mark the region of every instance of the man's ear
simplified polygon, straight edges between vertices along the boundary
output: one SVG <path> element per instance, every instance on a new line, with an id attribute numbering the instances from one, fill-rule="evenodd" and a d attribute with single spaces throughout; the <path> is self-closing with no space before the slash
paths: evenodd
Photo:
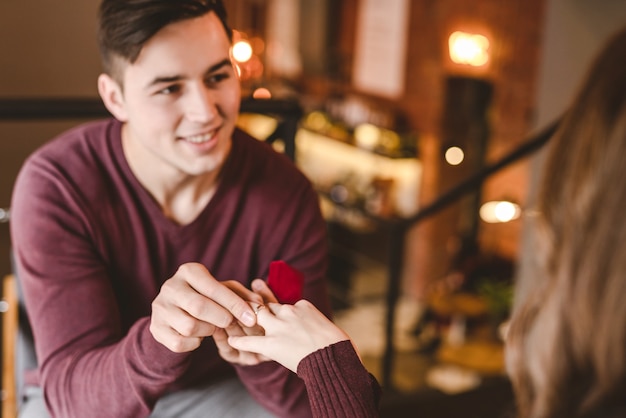
<path id="1" fill-rule="evenodd" d="M 118 82 L 111 78 L 108 74 L 102 73 L 98 78 L 98 90 L 102 100 L 103 100 L 104 104 L 111 114 L 117 119 L 122 122 L 127 122 L 127 112 L 121 87 Z"/>

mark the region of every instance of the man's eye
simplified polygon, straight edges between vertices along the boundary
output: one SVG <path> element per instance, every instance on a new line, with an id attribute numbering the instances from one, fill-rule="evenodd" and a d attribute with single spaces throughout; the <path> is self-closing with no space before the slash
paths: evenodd
<path id="1" fill-rule="evenodd" d="M 172 86 L 168 86 L 158 91 L 157 94 L 168 95 L 176 93 L 179 91 L 180 91 L 180 87 L 176 85 L 170 85 Z"/>
<path id="2" fill-rule="evenodd" d="M 220 74 L 215 74 L 208 77 L 207 76 L 206 82 L 209 84 L 216 84 L 224 80 L 229 78 L 229 74 L 223 73 L 218 73 Z"/>

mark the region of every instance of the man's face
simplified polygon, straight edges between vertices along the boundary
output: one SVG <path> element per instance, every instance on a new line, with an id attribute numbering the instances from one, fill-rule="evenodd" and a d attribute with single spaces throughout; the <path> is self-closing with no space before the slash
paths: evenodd
<path id="1" fill-rule="evenodd" d="M 126 153 L 132 168 L 166 176 L 174 173 L 195 176 L 218 170 L 226 158 L 231 146 L 231 138 L 238 115 L 240 102 L 240 87 L 238 78 L 230 60 L 230 42 L 221 23 L 214 13 L 209 13 L 201 17 L 177 22 L 163 28 L 145 44 L 135 63 L 126 65 L 122 72 L 123 86 L 122 101 L 126 117 L 123 138 Z"/>

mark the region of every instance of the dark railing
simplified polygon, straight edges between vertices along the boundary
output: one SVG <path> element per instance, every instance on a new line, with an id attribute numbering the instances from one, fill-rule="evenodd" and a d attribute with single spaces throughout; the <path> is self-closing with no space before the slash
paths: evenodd
<path id="1" fill-rule="evenodd" d="M 111 116 L 101 100 L 97 98 L 0 98 L 0 120 L 10 120 L 14 121 L 27 120 L 91 119 Z M 276 130 L 265 140 L 272 142 L 280 137 L 285 143 L 285 152 L 290 158 L 295 159 L 295 139 L 298 123 L 302 115 L 302 108 L 296 100 L 266 100 L 244 99 L 241 103 L 240 112 L 245 113 L 257 113 L 275 116 L 279 121 Z"/>
<path id="2" fill-rule="evenodd" d="M 387 309 L 385 324 L 385 334 L 386 346 L 383 356 L 382 375 L 382 383 L 384 387 L 392 388 L 391 374 L 393 370 L 394 348 L 393 342 L 394 337 L 395 310 L 400 294 L 401 277 L 403 266 L 403 258 L 406 236 L 409 229 L 421 221 L 437 213 L 467 194 L 480 188 L 486 179 L 515 162 L 533 153 L 543 147 L 553 135 L 558 127 L 558 119 L 537 134 L 497 161 L 486 166 L 440 196 L 431 203 L 425 206 L 414 215 L 407 218 L 386 222 L 390 235 L 387 299 L 386 303 Z"/>
<path id="3" fill-rule="evenodd" d="M 102 101 L 98 98 L 2 98 L 0 101 L 0 120 L 11 120 L 15 121 L 24 120 L 77 119 L 87 119 L 111 116 Z"/>
<path id="4" fill-rule="evenodd" d="M 515 162 L 535 152 L 548 142 L 558 127 L 558 120 L 494 163 L 486 166 L 442 195 L 410 217 L 383 222 L 383 226 L 389 229 L 390 237 L 385 329 L 385 337 L 386 343 L 382 367 L 382 385 L 387 388 L 392 388 L 391 374 L 393 370 L 394 348 L 394 327 L 396 306 L 399 298 L 405 241 L 408 230 L 421 221 L 445 208 L 467 194 L 480 188 L 486 179 Z M 94 118 L 111 116 L 99 98 L 31 98 L 7 99 L 0 99 L 0 120 L 67 119 Z M 279 121 L 276 131 L 268 137 L 269 142 L 280 137 L 285 143 L 285 153 L 293 159 L 295 155 L 295 136 L 302 113 L 302 109 L 296 101 L 288 100 L 259 100 L 247 99 L 242 101 L 241 113 L 258 113 L 276 116 Z"/>
<path id="5" fill-rule="evenodd" d="M 105 117 L 110 115 L 100 98 L 0 98 L 0 120 L 68 119 L 75 119 Z M 241 103 L 241 113 L 252 113 L 275 114 L 287 118 L 292 117 L 299 118 L 302 114 L 301 106 L 294 100 L 265 100 L 243 99 Z"/>

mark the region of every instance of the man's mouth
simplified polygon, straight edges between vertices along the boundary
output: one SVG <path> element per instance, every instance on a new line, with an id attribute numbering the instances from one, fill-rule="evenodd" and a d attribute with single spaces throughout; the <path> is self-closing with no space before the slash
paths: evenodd
<path id="1" fill-rule="evenodd" d="M 191 143 L 198 144 L 204 143 L 209 141 L 214 136 L 215 132 L 210 132 L 212 133 L 207 133 L 203 134 L 188 136 L 181 138 L 184 140 Z"/>

